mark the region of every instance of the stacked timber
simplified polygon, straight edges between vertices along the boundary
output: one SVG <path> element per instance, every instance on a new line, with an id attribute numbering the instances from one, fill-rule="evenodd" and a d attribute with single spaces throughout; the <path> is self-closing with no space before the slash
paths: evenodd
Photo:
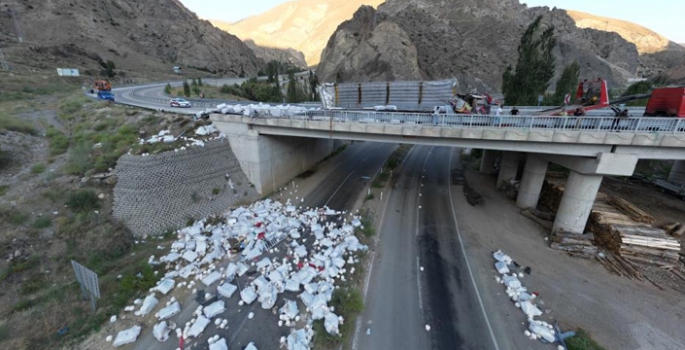
<path id="1" fill-rule="evenodd" d="M 563 251 L 573 256 L 590 259 L 594 257 L 597 252 L 597 248 L 593 243 L 594 237 L 592 233 L 586 234 L 578 234 L 559 231 L 552 234 L 550 247 L 553 249 Z"/>
<path id="2" fill-rule="evenodd" d="M 543 187 L 540 198 L 540 205 L 550 210 L 551 212 L 556 213 L 558 210 L 564 192 L 565 186 L 565 181 L 561 179 L 555 178 L 548 178 L 543 182 Z"/>
<path id="3" fill-rule="evenodd" d="M 630 217 L 634 220 L 638 222 L 645 223 L 650 225 L 655 223 L 655 218 L 642 210 L 633 205 L 633 204 L 622 198 L 614 196 L 610 196 L 608 202 L 610 204 L 622 212 Z"/>

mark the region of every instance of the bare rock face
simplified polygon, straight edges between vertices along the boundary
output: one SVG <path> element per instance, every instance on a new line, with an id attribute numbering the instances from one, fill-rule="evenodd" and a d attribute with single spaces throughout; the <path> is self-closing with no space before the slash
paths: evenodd
<path id="1" fill-rule="evenodd" d="M 406 32 L 393 22 L 383 22 L 374 26 L 376 11 L 371 7 L 363 5 L 355 15 L 353 19 L 342 25 L 329 41 L 322 55 L 324 57 L 331 57 L 335 60 L 321 62 L 316 73 L 329 79 L 345 81 L 356 80 L 361 76 L 365 76 L 370 80 L 414 80 L 421 79 L 422 75 L 418 66 L 418 56 L 416 48 Z"/>
<path id="2" fill-rule="evenodd" d="M 97 59 L 114 61 L 118 69 L 141 71 L 148 69 L 158 69 L 163 66 L 167 69 L 174 65 L 185 65 L 222 73 L 226 75 L 255 74 L 263 64 L 245 44 L 236 37 L 213 27 L 209 22 L 200 20 L 195 14 L 187 9 L 177 0 L 148 0 L 144 1 L 126 0 L 101 1 L 93 0 L 73 0 L 68 2 L 53 0 L 39 1 L 22 1 L 0 4 L 0 32 L 11 34 L 0 38 L 7 45 L 16 43 L 16 33 L 12 18 L 6 15 L 10 8 L 14 11 L 23 33 L 24 44 L 13 47 L 14 53 L 21 54 L 21 49 L 33 52 L 60 52 L 71 57 L 71 67 L 97 66 Z M 50 59 L 45 59 L 40 64 L 51 65 Z M 61 56 L 51 57 L 57 61 Z"/>
<path id="3" fill-rule="evenodd" d="M 412 78 L 434 79 L 453 78 L 459 79 L 462 90 L 476 89 L 497 92 L 501 86 L 502 74 L 507 65 L 515 65 L 519 40 L 525 29 L 538 15 L 542 15 L 545 25 L 554 25 L 558 39 L 558 45 L 554 52 L 557 64 L 557 79 L 565 66 L 576 60 L 580 63 L 582 78 L 594 78 L 601 77 L 608 80 L 611 86 L 623 86 L 646 66 L 653 67 L 663 63 L 665 57 L 655 57 L 647 62 L 643 62 L 635 44 L 626 40 L 620 34 L 589 28 L 578 28 L 573 18 L 563 10 L 544 7 L 530 8 L 516 0 L 464 0 L 448 2 L 437 0 L 388 0 L 376 10 L 362 7 L 353 19 L 340 25 L 322 54 L 321 63 L 317 72 L 323 81 L 361 81 L 384 80 L 398 72 L 417 72 L 406 76 Z M 415 57 L 408 51 L 400 57 L 378 64 L 381 52 L 387 52 L 401 46 L 416 49 L 417 70 L 408 70 L 414 63 Z M 375 31 L 383 25 L 386 39 L 395 41 L 379 43 Z M 409 37 L 409 42 L 397 39 Z M 337 49 L 336 45 L 342 45 L 345 49 Z M 377 50 L 362 49 L 369 46 Z M 372 19 L 361 21 L 360 17 Z M 673 70 L 677 64 L 671 64 Z"/>

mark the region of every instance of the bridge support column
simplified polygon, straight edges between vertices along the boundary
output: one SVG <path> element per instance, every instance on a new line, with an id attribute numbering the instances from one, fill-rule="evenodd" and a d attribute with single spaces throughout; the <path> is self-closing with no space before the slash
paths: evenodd
<path id="1" fill-rule="evenodd" d="M 540 196 L 546 173 L 549 162 L 529 153 L 527 158 L 522 178 L 520 184 L 516 202 L 518 207 L 526 209 L 527 208 L 536 208 Z"/>
<path id="2" fill-rule="evenodd" d="M 668 181 L 671 182 L 678 183 L 682 184 L 685 183 L 685 160 L 676 160 L 674 164 L 668 177 Z"/>
<path id="3" fill-rule="evenodd" d="M 494 173 L 494 169 L 496 160 L 496 151 L 492 150 L 483 150 L 480 167 L 480 173 L 490 175 Z"/>
<path id="4" fill-rule="evenodd" d="M 560 230 L 582 234 L 584 230 L 602 181 L 602 175 L 584 175 L 571 170 L 561 202 L 559 206 L 553 228 L 554 233 Z"/>
<path id="5" fill-rule="evenodd" d="M 504 151 L 501 163 L 497 182 L 497 186 L 500 187 L 503 183 L 507 183 L 511 178 L 516 178 L 518 171 L 519 164 L 521 155 L 519 152 L 512 152 Z"/>

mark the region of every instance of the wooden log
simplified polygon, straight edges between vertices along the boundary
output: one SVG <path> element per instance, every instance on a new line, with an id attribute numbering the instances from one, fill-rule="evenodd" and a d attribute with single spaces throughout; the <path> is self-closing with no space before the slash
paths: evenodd
<path id="1" fill-rule="evenodd" d="M 528 209 L 529 212 L 533 215 L 544 220 L 547 220 L 552 221 L 555 219 L 555 215 L 551 213 L 543 212 L 538 210 L 532 209 Z"/>
<path id="2" fill-rule="evenodd" d="M 656 221 L 655 218 L 626 200 L 622 198 L 614 196 L 610 196 L 608 202 L 624 213 L 629 216 L 636 221 L 649 224 L 652 224 Z"/>
<path id="3" fill-rule="evenodd" d="M 662 228 L 669 234 L 671 234 L 676 230 L 677 230 L 680 225 L 680 223 L 679 222 L 675 222 L 673 223 L 664 225 Z"/>
<path id="4" fill-rule="evenodd" d="M 666 262 L 658 260 L 650 259 L 642 257 L 629 255 L 625 255 L 624 258 L 631 261 L 639 263 L 645 264 L 662 267 L 675 267 L 676 265 Z"/>
<path id="5" fill-rule="evenodd" d="M 574 238 L 570 237 L 562 237 L 553 235 L 551 238 L 552 241 L 556 243 L 562 244 L 575 245 L 579 245 L 594 246 L 590 240 L 586 239 L 583 237 Z"/>
<path id="6" fill-rule="evenodd" d="M 685 234 L 685 224 L 682 225 L 670 234 L 674 237 L 680 238 L 681 237 Z"/>
<path id="7" fill-rule="evenodd" d="M 547 229 L 552 230 L 553 226 L 553 222 L 551 221 L 545 220 L 538 217 L 534 215 L 528 210 L 525 210 L 520 213 L 523 215 L 534 221 L 542 226 Z"/>

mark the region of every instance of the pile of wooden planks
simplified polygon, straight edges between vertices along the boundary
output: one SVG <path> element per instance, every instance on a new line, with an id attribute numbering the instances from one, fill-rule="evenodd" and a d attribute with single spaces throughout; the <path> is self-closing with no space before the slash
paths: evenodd
<path id="1" fill-rule="evenodd" d="M 595 255 L 595 259 L 598 261 L 608 270 L 620 276 L 624 276 L 633 279 L 643 280 L 643 275 L 639 269 L 634 265 L 630 262 L 608 251 L 600 250 L 600 254 Z"/>
<path id="2" fill-rule="evenodd" d="M 643 223 L 650 224 L 650 225 L 655 223 L 655 218 L 642 210 L 633 205 L 633 204 L 622 198 L 614 196 L 609 196 L 608 203 L 622 212 L 627 215 L 635 221 Z"/>
<path id="3" fill-rule="evenodd" d="M 552 234 L 550 247 L 553 249 L 563 251 L 573 256 L 590 259 L 594 257 L 597 252 L 597 248 L 593 243 L 594 237 L 592 233 L 588 234 L 578 234 L 559 231 Z"/>
<path id="4" fill-rule="evenodd" d="M 672 237 L 668 236 L 662 229 L 639 225 L 629 225 L 611 224 L 596 232 L 596 240 L 598 244 L 619 255 L 633 262 L 662 267 L 669 268 L 678 266 L 679 253 L 681 248 L 680 242 Z"/>
<path id="5" fill-rule="evenodd" d="M 560 179 L 552 178 L 548 178 L 543 182 L 543 187 L 540 198 L 539 205 L 540 205 L 550 210 L 551 212 L 556 213 L 558 210 L 565 188 L 565 181 Z"/>

